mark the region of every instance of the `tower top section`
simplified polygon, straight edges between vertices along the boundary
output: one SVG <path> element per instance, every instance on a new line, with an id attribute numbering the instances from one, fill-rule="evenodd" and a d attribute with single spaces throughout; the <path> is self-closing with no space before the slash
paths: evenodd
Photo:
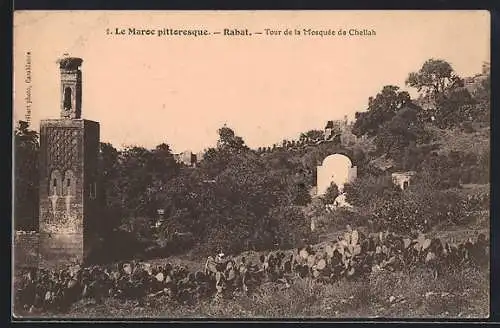
<path id="1" fill-rule="evenodd" d="M 60 69 L 61 93 L 61 119 L 80 119 L 82 112 L 81 104 L 82 102 L 82 73 L 80 69 L 83 59 L 76 57 L 66 56 L 58 60 L 58 62 Z"/>
<path id="2" fill-rule="evenodd" d="M 83 59 L 76 57 L 64 57 L 58 60 L 58 62 L 61 70 L 65 70 L 70 71 L 79 70 L 79 69 L 83 62 Z"/>

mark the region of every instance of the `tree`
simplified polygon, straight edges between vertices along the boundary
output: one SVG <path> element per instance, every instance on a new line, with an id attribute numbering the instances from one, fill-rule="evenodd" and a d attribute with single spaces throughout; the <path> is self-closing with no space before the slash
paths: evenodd
<path id="1" fill-rule="evenodd" d="M 409 148 L 414 148 L 418 144 L 425 144 L 429 142 L 431 138 L 430 134 L 425 129 L 424 125 L 418 118 L 418 113 L 423 109 L 411 103 L 407 103 L 404 107 L 399 110 L 392 118 L 392 119 L 383 124 L 378 133 L 375 137 L 374 142 L 376 146 L 378 154 L 384 154 L 389 158 L 396 160 L 400 165 L 403 160 L 405 152 Z"/>
<path id="2" fill-rule="evenodd" d="M 425 95 L 429 95 L 433 97 L 437 96 L 438 94 L 442 94 L 447 90 L 459 86 L 463 86 L 463 81 L 454 71 L 451 65 L 447 61 L 439 59 L 428 59 L 423 65 L 419 71 L 410 73 L 406 81 L 407 86 L 416 88 L 419 92 L 423 91 Z"/>
<path id="3" fill-rule="evenodd" d="M 154 202 L 155 201 L 154 196 L 155 193 L 162 190 L 167 183 L 174 177 L 178 175 L 180 168 L 180 166 L 175 160 L 168 144 L 162 143 L 154 148 L 151 153 L 151 157 L 148 165 L 148 169 L 150 173 L 151 177 L 150 194 L 152 197 L 149 201 Z"/>
<path id="4" fill-rule="evenodd" d="M 405 105 L 410 102 L 410 97 L 407 91 L 399 91 L 399 87 L 390 85 L 388 86 L 384 86 L 381 92 L 377 94 L 375 98 L 370 97 L 368 103 L 368 108 L 363 112 L 356 112 L 355 116 L 356 120 L 353 126 L 352 133 L 359 137 L 363 135 L 375 136 L 383 125 L 394 117 L 399 110 Z"/>
<path id="5" fill-rule="evenodd" d="M 415 143 L 409 145 L 405 148 L 400 156 L 400 160 L 396 163 L 397 169 L 404 171 L 417 171 L 421 169 L 421 166 L 424 161 L 429 158 L 431 152 L 439 149 L 439 144 L 431 144 L 433 143 L 425 144 L 413 144 Z"/>
<path id="6" fill-rule="evenodd" d="M 242 140 L 234 142 L 236 136 L 232 130 L 224 126 L 220 131 L 220 139 L 216 147 L 209 149 L 200 166 L 194 169 L 184 169 L 158 193 L 158 205 L 165 209 L 168 225 L 190 232 L 199 243 L 197 251 L 204 252 L 222 249 L 225 253 L 236 252 L 246 249 L 266 249 L 276 244 L 287 244 L 294 238 L 302 239 L 303 227 L 307 225 L 299 209 L 310 202 L 307 177 L 297 173 L 303 165 L 297 154 L 283 150 L 278 150 L 261 156 L 253 151 L 249 151 Z"/>
<path id="7" fill-rule="evenodd" d="M 339 195 L 340 194 L 338 186 L 333 182 L 332 182 L 328 188 L 323 196 L 323 200 L 325 204 L 333 204 L 335 200 Z"/>
<path id="8" fill-rule="evenodd" d="M 296 188 L 292 189 L 292 191 L 294 194 L 294 199 L 293 203 L 296 205 L 300 206 L 304 206 L 310 203 L 312 199 L 310 194 L 307 188 L 305 181 L 301 180 L 301 181 L 296 182 Z"/>
<path id="9" fill-rule="evenodd" d="M 138 216 L 156 216 L 157 204 L 156 194 L 160 191 L 168 184 L 171 179 L 178 175 L 180 167 L 175 161 L 168 145 L 164 143 L 159 145 L 155 149 L 151 150 L 142 147 L 134 146 L 128 147 L 116 154 L 113 150 L 108 147 L 104 148 L 108 162 L 116 161 L 115 167 L 109 168 L 113 173 L 113 177 L 108 179 L 107 183 L 109 188 L 108 193 L 112 193 L 112 207 L 121 209 L 122 216 L 126 218 L 132 218 Z"/>
<path id="10" fill-rule="evenodd" d="M 390 176 L 384 175 L 361 174 L 354 182 L 345 184 L 344 189 L 346 196 L 346 201 L 355 207 L 360 214 L 364 216 L 368 216 L 372 214 L 374 209 L 380 206 L 381 202 L 388 201 L 398 196 L 402 191 L 394 185 Z"/>
<path id="11" fill-rule="evenodd" d="M 225 125 L 218 130 L 219 138 L 217 143 L 217 147 L 221 150 L 228 150 L 234 152 L 239 152 L 244 150 L 248 150 L 248 148 L 243 140 L 240 136 L 237 136 L 233 130 Z"/>
<path id="12" fill-rule="evenodd" d="M 39 184 L 38 165 L 39 141 L 38 132 L 29 129 L 28 123 L 24 121 L 19 121 L 15 131 L 14 142 L 14 221 L 16 229 L 25 230 L 38 230 L 39 198 L 38 189 Z"/>
<path id="13" fill-rule="evenodd" d="M 466 125 L 473 121 L 489 122 L 490 102 L 490 84 L 489 63 L 483 64 L 483 71 L 481 75 L 477 75 L 471 78 L 466 86 L 463 79 L 456 74 L 450 64 L 443 60 L 430 59 L 424 63 L 421 69 L 417 72 L 410 73 L 407 79 L 406 84 L 417 89 L 421 94 L 421 98 L 427 98 L 434 108 L 431 110 L 426 111 L 427 121 L 432 117 L 432 122 L 440 128 L 444 129 L 462 125 Z"/>
<path id="14" fill-rule="evenodd" d="M 430 136 L 425 129 L 422 121 L 420 117 L 423 110 L 412 102 L 409 95 L 406 91 L 400 91 L 398 86 L 388 86 L 384 87 L 380 93 L 374 98 L 370 96 L 368 108 L 365 112 L 356 112 L 356 120 L 353 127 L 353 133 L 358 136 L 367 135 L 374 138 L 374 142 L 378 155 L 384 154 L 388 158 L 401 161 L 405 150 L 409 147 L 413 147 L 417 143 L 426 143 L 430 141 Z"/>
<path id="15" fill-rule="evenodd" d="M 283 207 L 273 207 L 270 212 L 270 217 L 272 221 L 274 240 L 278 247 L 283 248 L 288 248 L 300 246 L 309 235 L 309 223 L 301 208 L 292 206 L 287 206 Z"/>
<path id="16" fill-rule="evenodd" d="M 204 155 L 204 158 L 200 164 L 201 170 L 209 177 L 214 177 L 224 170 L 234 157 L 240 154 L 246 153 L 250 151 L 249 147 L 245 145 L 244 141 L 241 137 L 237 136 L 233 130 L 225 125 L 222 128 L 218 129 L 219 138 L 217 142 L 217 147 L 208 148 Z"/>
<path id="17" fill-rule="evenodd" d="M 101 190 L 104 213 L 103 214 L 106 218 L 106 220 L 101 220 L 100 228 L 103 235 L 105 235 L 112 232 L 114 228 L 119 226 L 123 212 L 121 197 L 121 191 L 118 184 L 118 179 L 120 176 L 120 168 L 118 159 L 120 154 L 118 150 L 113 147 L 110 143 L 100 143 L 99 162 L 100 183 Z"/>
<path id="18" fill-rule="evenodd" d="M 128 147 L 120 152 L 119 160 L 120 164 L 120 169 L 117 184 L 117 192 L 120 196 L 121 206 L 126 212 L 125 218 L 130 218 L 147 215 L 150 209 L 152 215 L 155 211 L 148 207 L 147 200 L 148 198 L 147 191 L 152 182 L 151 175 L 148 164 L 152 156 L 151 151 L 145 148 L 136 146 Z"/>
<path id="19" fill-rule="evenodd" d="M 445 93 L 437 95 L 436 99 L 437 109 L 435 116 L 435 122 L 437 126 L 443 129 L 446 128 L 450 128 L 456 126 L 462 122 L 471 121 L 477 116 L 475 102 L 467 88 L 461 87 L 460 88 L 450 89 Z"/>
<path id="20" fill-rule="evenodd" d="M 490 122 L 490 114 L 491 108 L 490 104 L 491 96 L 491 78 L 490 67 L 489 63 L 485 63 L 483 66 L 482 78 L 475 89 L 472 93 L 472 96 L 476 103 L 474 117 L 477 120 L 483 122 Z"/>

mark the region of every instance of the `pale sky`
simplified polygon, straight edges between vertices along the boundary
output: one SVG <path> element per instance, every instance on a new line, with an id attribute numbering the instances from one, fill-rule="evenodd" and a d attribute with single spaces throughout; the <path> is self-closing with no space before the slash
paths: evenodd
<path id="1" fill-rule="evenodd" d="M 40 119 L 58 118 L 60 111 L 59 67 L 55 61 L 65 53 L 82 58 L 83 90 L 82 117 L 100 122 L 102 140 L 120 148 L 125 145 L 138 145 L 151 148 L 162 142 L 168 143 L 175 152 L 190 150 L 195 152 L 214 145 L 217 139 L 217 129 L 226 123 L 252 147 L 268 146 L 285 138 L 291 139 L 310 129 L 322 129 L 328 119 L 353 118 L 355 112 L 366 108 L 368 97 L 376 95 L 384 85 L 393 84 L 403 88 L 408 73 L 418 70 L 428 58 L 447 59 L 461 77 L 480 73 L 483 61 L 490 61 L 490 14 L 486 11 L 373 11 L 173 12 L 75 11 L 71 12 L 16 12 L 14 16 L 14 120 L 23 119 L 26 113 L 25 96 L 27 88 L 31 86 L 31 127 L 38 131 Z M 224 28 L 247 28 L 252 32 L 264 32 L 260 35 L 237 37 L 214 35 L 203 37 L 106 35 L 106 28 L 205 29 L 221 32 Z M 341 29 L 375 30 L 376 36 L 265 36 L 264 28 L 279 29 Z M 27 51 L 31 52 L 31 83 L 24 82 Z"/>

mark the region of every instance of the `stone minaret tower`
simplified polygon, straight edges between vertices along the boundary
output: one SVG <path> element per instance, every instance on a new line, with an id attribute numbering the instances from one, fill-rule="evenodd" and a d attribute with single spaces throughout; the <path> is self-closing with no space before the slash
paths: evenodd
<path id="1" fill-rule="evenodd" d="M 59 60 L 61 83 L 61 111 L 59 119 L 50 119 L 41 121 L 40 137 L 40 258 L 42 266 L 72 262 L 86 262 L 98 239 L 98 218 L 100 206 L 98 185 L 99 123 L 81 118 L 82 110 L 82 73 L 80 69 L 83 59 L 71 57 L 65 57 Z"/>
<path id="2" fill-rule="evenodd" d="M 61 77 L 61 118 L 80 119 L 81 117 L 82 89 L 82 76 L 80 68 L 83 60 L 79 58 L 64 58 L 59 60 Z"/>

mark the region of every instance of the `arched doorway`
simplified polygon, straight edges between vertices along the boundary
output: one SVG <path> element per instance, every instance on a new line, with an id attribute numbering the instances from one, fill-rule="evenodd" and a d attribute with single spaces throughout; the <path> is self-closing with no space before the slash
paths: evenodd
<path id="1" fill-rule="evenodd" d="M 317 195 L 323 195 L 331 184 L 333 182 L 337 185 L 340 191 L 342 191 L 345 184 L 354 180 L 357 175 L 357 167 L 353 165 L 352 160 L 346 155 L 340 153 L 336 153 L 326 157 L 323 161 L 321 165 L 317 167 Z"/>

